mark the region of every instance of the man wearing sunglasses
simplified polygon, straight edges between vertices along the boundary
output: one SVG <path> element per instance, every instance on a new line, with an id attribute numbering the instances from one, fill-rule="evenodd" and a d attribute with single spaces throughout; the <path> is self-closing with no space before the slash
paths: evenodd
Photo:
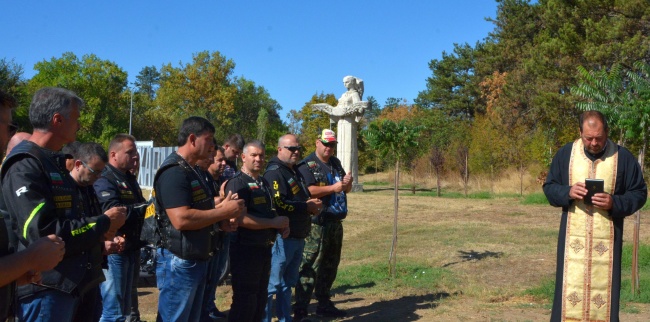
<path id="1" fill-rule="evenodd" d="M 291 301 L 292 289 L 297 283 L 299 276 L 299 270 L 305 243 L 305 238 L 309 235 L 311 228 L 311 214 L 317 215 L 321 211 L 322 203 L 319 199 L 312 199 L 302 177 L 297 170 L 297 164 L 300 160 L 302 149 L 296 136 L 292 134 L 286 134 L 278 139 L 277 155 L 270 160 L 263 177 L 269 182 L 278 215 L 289 217 L 290 235 L 284 239 L 278 236 L 273 247 L 271 273 L 268 288 L 268 298 L 264 321 L 271 322 L 272 318 L 273 296 L 276 295 L 276 308 L 277 316 L 280 322 L 291 321 Z"/>
<path id="2" fill-rule="evenodd" d="M 312 197 L 321 199 L 323 206 L 322 212 L 311 221 L 316 224 L 311 227 L 310 235 L 306 240 L 300 272 L 300 279 L 296 289 L 296 302 L 294 306 L 294 319 L 298 320 L 307 316 L 307 308 L 313 292 L 318 300 L 316 314 L 325 317 L 340 317 L 345 316 L 346 312 L 335 307 L 331 300 L 330 290 L 336 277 L 341 253 L 343 233 L 342 221 L 347 215 L 347 202 L 346 195 L 352 188 L 352 177 L 342 168 L 340 160 L 334 156 L 337 141 L 334 131 L 327 129 L 322 131 L 316 142 L 316 151 L 300 162 L 298 166 L 299 171 L 304 178 Z"/>

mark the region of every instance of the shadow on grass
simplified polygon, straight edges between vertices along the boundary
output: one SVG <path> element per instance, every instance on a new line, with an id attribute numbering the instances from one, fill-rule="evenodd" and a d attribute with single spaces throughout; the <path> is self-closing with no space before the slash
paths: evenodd
<path id="1" fill-rule="evenodd" d="M 445 267 L 464 262 L 471 261 L 477 261 L 482 260 L 486 258 L 500 258 L 503 254 L 503 252 L 492 252 L 490 251 L 478 252 L 471 250 L 469 251 L 458 251 L 461 260 L 445 264 L 441 267 Z"/>
<path id="2" fill-rule="evenodd" d="M 420 309 L 430 309 L 435 308 L 439 305 L 439 301 L 454 295 L 444 292 L 439 293 L 414 296 L 407 296 L 397 299 L 376 302 L 363 306 L 346 309 L 347 317 L 339 319 L 326 318 L 322 318 L 312 314 L 308 317 L 312 321 L 360 321 L 364 322 L 387 321 L 418 321 L 421 317 L 415 312 Z M 334 301 L 335 305 L 354 302 L 363 301 L 363 298 L 354 298 L 341 301 Z M 310 312 L 315 312 L 316 306 L 314 303 L 312 308 L 310 308 Z"/>
<path id="3" fill-rule="evenodd" d="M 350 291 L 355 289 L 370 288 L 376 286 L 376 282 L 368 282 L 370 283 L 366 283 L 352 286 L 353 285 L 341 285 L 335 288 L 332 288 L 331 291 L 332 294 L 344 294 L 351 293 Z"/>

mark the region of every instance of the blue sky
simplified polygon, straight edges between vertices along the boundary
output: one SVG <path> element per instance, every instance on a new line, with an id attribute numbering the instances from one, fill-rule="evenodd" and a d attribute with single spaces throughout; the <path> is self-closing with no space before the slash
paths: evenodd
<path id="1" fill-rule="evenodd" d="M 85 54 L 95 54 L 101 59 L 113 61 L 127 72 L 131 83 L 143 67 L 191 62 L 192 54 L 202 51 L 217 51 L 237 64 L 233 76 L 242 76 L 265 88 L 282 107 L 281 117 L 285 119 L 289 110 L 301 108 L 315 93 L 332 93 L 339 97 L 345 90 L 341 79 L 348 74 L 364 79 L 365 87 L 364 99 L 373 95 L 382 106 L 388 97 L 406 98 L 410 103 L 426 86 L 426 78 L 432 75 L 427 64 L 433 59 L 440 59 L 443 51 L 452 52 L 454 43 L 468 43 L 472 45 L 488 36 L 495 26 L 484 19 L 496 17 L 497 2 L 491 0 L 351 1 L 279 1 L 275 0 L 257 1 L 42 1 L 27 0 L 23 1 L 3 1 L 2 8 L 0 58 L 6 58 L 24 66 L 27 79 L 34 75 L 33 65 L 37 62 L 57 57 L 69 51 L 80 57 Z"/>

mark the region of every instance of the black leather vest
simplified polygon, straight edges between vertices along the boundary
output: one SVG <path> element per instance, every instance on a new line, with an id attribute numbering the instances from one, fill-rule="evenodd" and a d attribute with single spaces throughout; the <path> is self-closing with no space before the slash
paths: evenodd
<path id="1" fill-rule="evenodd" d="M 279 193 L 284 194 L 287 198 L 293 201 L 306 202 L 310 197 L 310 195 L 303 178 L 297 171 L 294 171 L 285 165 L 278 162 L 274 162 L 275 158 L 272 159 L 267 168 L 265 174 L 271 171 L 277 171 L 282 177 L 289 187 L 288 191 L 277 191 L 281 186 L 274 187 L 276 194 L 274 197 L 279 216 L 283 214 L 281 209 L 290 209 L 294 206 L 285 204 L 280 199 Z M 290 222 L 290 231 L 289 238 L 305 238 L 310 234 L 312 221 L 311 216 L 306 210 L 302 213 L 298 213 L 293 209 L 294 213 L 289 216 Z M 275 181 L 270 184 L 276 185 Z"/>
<path id="2" fill-rule="evenodd" d="M 13 282 L 0 288 L 0 321 L 5 321 L 8 317 L 10 313 L 12 307 L 13 301 L 13 296 L 15 289 L 15 282 Z M 0 214 L 0 257 L 3 257 L 13 253 L 13 247 L 10 245 L 9 236 L 12 232 L 8 228 L 5 219 L 9 219 L 6 214 Z M 0 194 L 0 199 L 2 198 Z"/>
<path id="3" fill-rule="evenodd" d="M 143 196 L 139 185 L 137 182 L 135 177 L 129 174 L 122 175 L 114 167 L 109 164 L 106 164 L 106 169 L 102 175 L 104 177 L 113 185 L 117 188 L 121 205 L 128 206 L 145 203 L 146 201 Z M 124 225 L 118 229 L 117 235 L 125 236 L 126 243 L 125 250 L 129 250 L 138 249 L 140 245 L 140 235 L 144 220 L 144 213 L 138 217 L 137 225 Z M 130 208 L 133 213 L 138 211 Z"/>
<path id="4" fill-rule="evenodd" d="M 212 236 L 213 224 L 197 230 L 186 230 L 180 231 L 173 227 L 165 210 L 161 204 L 161 196 L 158 191 L 155 204 L 159 232 L 161 239 L 161 246 L 174 254 L 174 255 L 186 260 L 208 260 L 213 254 Z M 196 188 L 193 192 L 193 201 L 190 207 L 194 209 L 205 210 L 215 209 L 214 200 L 210 192 L 210 189 L 205 182 L 188 163 L 175 152 L 172 152 L 165 160 L 157 172 L 154 179 L 154 189 L 159 184 L 158 179 L 162 173 L 172 167 L 177 166 L 184 170 L 187 180 L 193 184 Z"/>
<path id="5" fill-rule="evenodd" d="M 261 218 L 275 218 L 277 215 L 274 209 L 268 184 L 264 178 L 260 176 L 258 182 L 239 171 L 230 181 L 238 181 L 238 184 L 248 187 L 250 191 L 250 198 L 246 200 L 247 214 Z M 275 241 L 277 233 L 277 229 L 267 229 L 255 230 L 239 227 L 234 237 L 235 241 L 243 245 L 260 246 L 272 246 Z"/>
<path id="6" fill-rule="evenodd" d="M 65 155 L 58 153 L 54 153 L 50 156 L 40 147 L 29 141 L 23 141 L 14 148 L 3 164 L 0 174 L 3 181 L 7 170 L 19 157 L 28 155 L 37 160 L 49 180 L 46 184 L 50 186 L 52 193 L 51 197 L 56 209 L 56 214 L 59 218 L 78 219 L 83 212 L 76 184 L 65 167 Z M 76 256 L 66 256 L 53 270 L 41 272 L 42 279 L 41 284 L 70 294 L 83 279 L 87 270 L 91 252 L 84 252 Z M 17 288 L 16 296 L 21 297 L 46 289 L 45 287 L 33 284 L 27 284 Z M 25 249 L 24 238 L 19 238 L 14 246 L 19 251 Z M 11 230 L 15 232 L 17 227 L 13 218 Z M 1 202 L 0 208 L 5 209 L 4 198 Z M 24 213 L 28 213 L 33 209 L 20 209 Z"/>
<path id="7" fill-rule="evenodd" d="M 298 163 L 298 166 L 306 166 L 314 176 L 316 181 L 319 186 L 325 186 L 330 185 L 326 171 L 321 167 L 320 162 L 314 152 Z M 334 220 L 342 220 L 346 218 L 347 214 L 347 209 L 344 211 L 335 211 L 332 206 L 332 200 L 335 196 L 335 194 L 331 194 L 320 198 L 323 203 L 324 210 L 320 215 L 321 221 Z M 330 157 L 329 161 L 332 170 L 337 172 L 342 177 L 346 174 L 339 160 L 334 157 Z M 343 192 L 343 200 L 347 203 L 346 195 Z"/>

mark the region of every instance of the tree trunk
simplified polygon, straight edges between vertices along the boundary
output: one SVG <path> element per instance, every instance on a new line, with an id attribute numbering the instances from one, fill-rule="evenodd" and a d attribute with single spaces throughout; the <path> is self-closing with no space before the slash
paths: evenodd
<path id="1" fill-rule="evenodd" d="M 436 170 L 436 180 L 437 192 L 437 196 L 440 197 L 441 195 L 441 185 L 439 172 L 440 171 Z"/>
<path id="2" fill-rule="evenodd" d="M 389 259 L 389 272 L 391 277 L 394 278 L 396 277 L 396 260 L 397 240 L 398 206 L 399 197 L 398 199 L 399 176 L 400 173 L 399 168 L 400 163 L 398 158 L 395 167 L 395 177 L 394 200 L 394 215 L 393 232 L 393 236 L 390 254 Z"/>
<path id="3" fill-rule="evenodd" d="M 413 167 L 411 168 L 412 174 L 412 194 L 414 195 L 416 191 L 416 178 L 415 167 Z"/>
<path id="4" fill-rule="evenodd" d="M 631 285 L 632 294 L 636 295 L 640 294 L 639 276 L 638 271 L 639 266 L 638 259 L 639 238 L 640 228 L 640 211 L 636 211 L 635 216 L 633 238 L 632 268 Z M 645 152 L 647 141 L 644 135 L 643 144 L 638 157 L 638 161 L 640 165 L 642 173 L 644 169 L 644 162 Z"/>
<path id="5" fill-rule="evenodd" d="M 494 166 L 492 163 L 490 166 L 490 189 L 492 194 L 494 195 Z"/>
<path id="6" fill-rule="evenodd" d="M 523 179 L 525 172 L 525 168 L 522 160 L 520 163 L 519 173 L 520 179 L 520 196 L 523 196 Z"/>
<path id="7" fill-rule="evenodd" d="M 464 187 L 465 197 L 469 196 L 468 195 L 468 173 L 468 153 L 465 153 L 465 165 L 464 183 Z"/>

